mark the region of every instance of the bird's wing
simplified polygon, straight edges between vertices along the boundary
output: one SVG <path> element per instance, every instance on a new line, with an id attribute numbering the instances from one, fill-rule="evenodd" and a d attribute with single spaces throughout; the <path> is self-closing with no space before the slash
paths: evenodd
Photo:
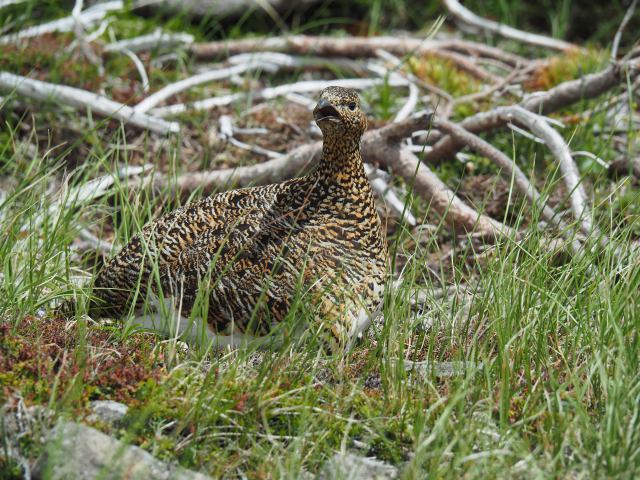
<path id="1" fill-rule="evenodd" d="M 240 189 L 222 193 L 189 204 L 163 216 L 146 226 L 104 266 L 97 276 L 94 285 L 96 300 L 91 309 L 108 316 L 122 316 L 130 306 L 138 286 L 140 290 L 136 297 L 136 305 L 145 301 L 147 287 L 154 278 L 160 278 L 163 292 L 174 287 L 180 279 L 174 274 L 178 266 L 183 265 L 182 271 L 200 272 L 208 270 L 211 261 L 218 250 L 240 244 L 246 239 L 253 225 L 259 222 L 263 215 L 269 210 L 285 184 Z"/>

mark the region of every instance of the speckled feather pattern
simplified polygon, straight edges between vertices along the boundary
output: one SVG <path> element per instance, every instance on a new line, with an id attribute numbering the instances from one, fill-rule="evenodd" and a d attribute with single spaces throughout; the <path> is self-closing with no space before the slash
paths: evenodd
<path id="1" fill-rule="evenodd" d="M 243 332 L 259 335 L 268 334 L 273 325 L 284 319 L 297 293 L 313 311 L 319 325 L 325 325 L 337 342 L 342 343 L 361 309 L 372 312 L 378 307 L 388 267 L 387 246 L 360 154 L 360 138 L 366 127 L 366 119 L 360 109 L 358 95 L 353 91 L 337 87 L 324 89 L 314 114 L 323 134 L 323 157 L 314 173 L 304 177 L 266 186 L 240 189 L 218 194 L 184 206 L 149 224 L 100 270 L 94 282 L 95 301 L 90 308 L 94 316 L 122 317 L 130 310 L 134 301 L 133 292 L 140 286 L 134 310 L 142 310 L 148 291 L 180 299 L 181 316 L 189 317 L 200 288 L 208 292 L 208 327 L 215 333 Z"/>

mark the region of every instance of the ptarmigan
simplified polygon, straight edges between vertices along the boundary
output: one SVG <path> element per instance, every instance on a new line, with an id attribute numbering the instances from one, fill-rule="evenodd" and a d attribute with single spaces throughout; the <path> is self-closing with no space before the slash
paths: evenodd
<path id="1" fill-rule="evenodd" d="M 158 309 L 161 297 L 172 309 L 182 331 L 194 331 L 193 317 L 204 311 L 205 336 L 219 345 L 238 345 L 250 337 L 265 336 L 284 320 L 294 303 L 308 311 L 306 329 L 311 328 L 332 350 L 349 348 L 354 337 L 368 326 L 372 314 L 379 309 L 388 265 L 388 249 L 360 155 L 360 141 L 367 124 L 357 92 L 336 86 L 323 90 L 313 115 L 323 134 L 323 155 L 315 171 L 307 176 L 272 185 L 228 191 L 189 204 L 150 223 L 104 266 L 95 279 L 90 313 L 95 317 L 123 317 L 134 313 L 143 324 L 155 323 L 160 314 L 149 309 L 149 302 Z"/>

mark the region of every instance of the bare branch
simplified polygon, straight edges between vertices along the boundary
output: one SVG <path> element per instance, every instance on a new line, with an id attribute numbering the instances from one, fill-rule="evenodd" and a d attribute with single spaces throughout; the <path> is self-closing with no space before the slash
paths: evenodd
<path id="1" fill-rule="evenodd" d="M 449 134 L 475 151 L 491 160 L 501 169 L 501 173 L 505 178 L 509 180 L 513 177 L 516 188 L 527 198 L 532 205 L 537 205 L 541 200 L 541 196 L 537 189 L 530 183 L 527 177 L 517 165 L 510 158 L 487 142 L 473 134 L 465 130 L 458 125 L 440 118 L 434 118 L 434 127 L 439 128 Z M 547 205 L 542 205 L 542 215 L 545 220 L 561 229 L 567 228 L 561 220 L 555 211 Z"/>
<path id="2" fill-rule="evenodd" d="M 0 89 L 12 91 L 31 99 L 44 101 L 53 100 L 76 109 L 88 109 L 93 112 L 162 134 L 175 133 L 180 132 L 180 125 L 175 122 L 170 122 L 139 112 L 128 106 L 91 92 L 77 88 L 54 84 L 28 78 L 6 72 L 0 72 Z"/>
<path id="3" fill-rule="evenodd" d="M 354 89 L 363 89 L 383 83 L 384 79 L 363 79 L 354 78 L 350 79 L 320 80 L 303 81 L 291 84 L 282 85 L 275 87 L 267 88 L 249 93 L 236 93 L 220 97 L 220 96 L 194 102 L 191 104 L 177 104 L 153 109 L 152 114 L 162 117 L 179 114 L 188 110 L 204 110 L 219 106 L 225 106 L 244 98 L 251 98 L 254 100 L 263 100 L 275 98 L 293 93 L 317 92 L 329 86 L 336 85 Z M 389 79 L 389 86 L 406 86 L 408 82 L 400 77 L 396 76 Z"/>
<path id="4" fill-rule="evenodd" d="M 207 60 L 245 53 L 262 52 L 266 51 L 307 55 L 347 57 L 352 58 L 375 57 L 378 50 L 383 50 L 401 57 L 408 54 L 421 55 L 428 53 L 435 53 L 440 50 L 447 50 L 475 56 L 484 56 L 502 61 L 513 67 L 526 64 L 528 60 L 523 57 L 480 43 L 455 39 L 451 40 L 428 40 L 412 37 L 351 37 L 341 38 L 317 36 L 293 35 L 291 36 L 248 39 L 202 43 L 193 44 L 190 48 L 191 53 L 198 59 Z"/>
<path id="5" fill-rule="evenodd" d="M 414 191 L 429 202 L 430 208 L 441 216 L 454 232 L 474 233 L 485 239 L 494 241 L 500 238 L 515 236 L 513 230 L 500 222 L 478 212 L 466 204 L 443 182 L 414 154 L 406 148 L 400 149 L 396 147 L 372 152 L 376 155 L 368 157 L 382 162 L 413 187 Z"/>
<path id="6" fill-rule="evenodd" d="M 540 116 L 530 112 L 518 106 L 500 108 L 499 113 L 505 121 L 514 120 L 518 123 L 525 126 L 536 135 L 544 140 L 547 146 L 558 162 L 569 195 L 572 211 L 575 219 L 580 223 L 585 234 L 590 235 L 599 233 L 591 221 L 591 215 L 585 191 L 581 181 L 579 172 L 567 144 L 559 133 L 555 130 Z"/>
<path id="7" fill-rule="evenodd" d="M 405 208 L 405 202 L 400 199 L 382 175 L 386 173 L 365 162 L 364 167 L 372 188 L 374 192 L 384 203 L 392 211 L 400 218 L 403 218 L 409 227 L 415 227 L 418 222 L 411 212 L 409 208 Z"/>
<path id="8" fill-rule="evenodd" d="M 165 49 L 175 48 L 179 46 L 192 44 L 194 40 L 194 36 L 184 33 L 167 33 L 157 29 L 154 33 L 122 40 L 105 45 L 104 50 L 108 52 L 115 51 L 120 51 L 123 49 L 127 49 L 135 53 L 148 50 L 152 50 L 164 48 Z"/>
<path id="9" fill-rule="evenodd" d="M 537 92 L 529 95 L 518 105 L 526 110 L 543 114 L 547 114 L 587 98 L 594 98 L 626 81 L 628 72 L 631 81 L 640 74 L 640 60 L 636 59 L 622 64 L 614 64 L 597 73 L 586 75 L 579 79 L 564 82 L 545 92 Z M 435 165 L 448 158 L 454 158 L 460 146 L 452 137 L 444 135 L 440 132 L 435 131 L 430 133 L 429 142 L 436 142 L 433 148 L 425 154 L 424 161 Z M 493 130 L 502 126 L 507 122 L 494 110 L 486 112 L 480 112 L 467 118 L 459 124 L 465 129 L 473 133 L 478 133 Z"/>
<path id="10" fill-rule="evenodd" d="M 509 26 L 492 21 L 478 16 L 463 6 L 456 0 L 442 0 L 448 11 L 458 20 L 463 23 L 479 29 L 527 44 L 557 50 L 563 50 L 578 49 L 577 45 L 560 40 L 537 34 L 522 31 Z"/>
<path id="11" fill-rule="evenodd" d="M 616 62 L 619 46 L 623 32 L 631 18 L 637 6 L 638 0 L 633 0 L 627 10 L 617 30 L 612 43 L 611 53 L 610 57 L 612 62 Z"/>
<path id="12" fill-rule="evenodd" d="M 57 32 L 69 32 L 74 30 L 78 21 L 85 27 L 95 24 L 103 20 L 109 12 L 123 9 L 123 2 L 120 0 L 115 0 L 96 4 L 75 16 L 74 15 L 43 24 L 27 28 L 18 32 L 6 35 L 0 38 L 0 44 L 6 44 L 15 42 L 22 39 L 30 38 L 48 33 Z"/>
<path id="13" fill-rule="evenodd" d="M 413 83 L 409 83 L 409 95 L 403 107 L 399 110 L 394 118 L 394 122 L 398 122 L 404 120 L 414 113 L 418 102 L 419 89 Z"/>
<path id="14" fill-rule="evenodd" d="M 242 65 L 238 65 L 225 68 L 216 68 L 165 86 L 136 105 L 135 110 L 139 112 L 147 112 L 163 101 L 180 92 L 201 84 L 229 78 L 255 68 L 268 69 L 274 70 L 271 64 L 260 64 L 253 62 Z"/>
<path id="15" fill-rule="evenodd" d="M 136 53 L 126 48 L 121 47 L 118 51 L 127 56 L 132 62 L 135 66 L 141 78 L 142 88 L 144 92 L 148 92 L 150 83 L 145 67 L 143 63 L 137 55 Z"/>

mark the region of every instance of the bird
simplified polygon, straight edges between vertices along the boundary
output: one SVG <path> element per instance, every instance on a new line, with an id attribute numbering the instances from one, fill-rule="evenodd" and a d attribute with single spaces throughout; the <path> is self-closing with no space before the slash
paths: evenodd
<path id="1" fill-rule="evenodd" d="M 356 91 L 331 85 L 321 91 L 313 116 L 323 135 L 322 156 L 312 172 L 305 176 L 269 185 L 236 189 L 216 194 L 185 205 L 144 226 L 139 233 L 99 270 L 94 279 L 89 314 L 93 317 L 125 317 L 133 313 L 140 325 L 157 327 L 160 310 L 167 306 L 177 318 L 179 332 L 196 337 L 192 314 L 200 310 L 197 328 L 205 329 L 205 339 L 219 346 L 237 346 L 249 339 L 268 337 L 295 306 L 308 310 L 303 330 L 312 332 L 333 352 L 349 350 L 380 310 L 385 282 L 389 270 L 388 247 L 361 157 L 360 142 L 368 123 Z M 156 309 L 149 313 L 149 304 Z"/>

